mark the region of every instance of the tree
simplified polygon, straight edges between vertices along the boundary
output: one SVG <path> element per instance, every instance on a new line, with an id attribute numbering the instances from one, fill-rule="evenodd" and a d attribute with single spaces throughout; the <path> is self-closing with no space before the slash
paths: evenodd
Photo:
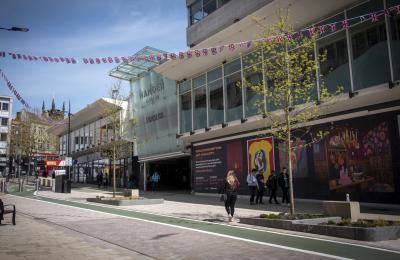
<path id="1" fill-rule="evenodd" d="M 276 139 L 285 143 L 286 147 L 285 151 L 288 159 L 289 188 L 291 205 L 290 213 L 294 215 L 295 211 L 293 187 L 293 176 L 291 154 L 297 147 L 293 133 L 296 129 L 303 128 L 305 132 L 309 133 L 311 122 L 319 118 L 327 111 L 328 107 L 334 104 L 335 100 L 343 89 L 339 86 L 334 93 L 330 93 L 324 83 L 323 77 L 319 72 L 319 64 L 325 61 L 327 55 L 326 51 L 315 55 L 317 34 L 304 31 L 295 33 L 289 22 L 288 14 L 281 11 L 278 14 L 278 22 L 271 24 L 264 24 L 259 18 L 255 20 L 260 29 L 262 38 L 267 39 L 256 45 L 257 51 L 255 55 L 251 55 L 244 62 L 250 62 L 254 59 L 260 59 L 260 54 L 264 57 L 262 66 L 254 65 L 249 73 L 264 73 L 265 82 L 254 82 L 244 79 L 245 87 L 261 97 L 256 104 L 258 111 L 265 119 L 266 127 Z M 312 137 L 311 141 L 302 145 L 309 145 L 318 140 L 322 139 L 327 133 L 320 130 L 316 136 Z"/>
<path id="2" fill-rule="evenodd" d="M 19 117 L 13 121 L 11 135 L 10 152 L 15 158 L 19 158 L 19 165 L 21 165 L 22 158 L 28 160 L 27 179 L 31 171 L 31 161 L 34 156 L 39 153 L 55 153 L 57 148 L 57 137 L 47 134 L 48 123 L 45 122 L 34 113 L 29 112 L 25 110 L 22 110 Z"/>
<path id="3" fill-rule="evenodd" d="M 123 131 L 123 105 L 125 98 L 121 92 L 121 81 L 118 81 L 110 88 L 109 93 L 110 101 L 113 105 L 104 107 L 103 117 L 106 121 L 107 137 L 107 141 L 105 144 L 98 146 L 101 153 L 112 160 L 113 166 L 112 178 L 113 188 L 113 197 L 115 197 L 116 189 L 116 160 L 120 158 L 124 153 L 124 146 L 127 142 L 122 139 Z"/>

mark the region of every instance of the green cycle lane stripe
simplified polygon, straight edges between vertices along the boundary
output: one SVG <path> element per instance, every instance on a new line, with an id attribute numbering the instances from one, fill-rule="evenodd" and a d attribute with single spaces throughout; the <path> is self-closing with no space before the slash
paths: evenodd
<path id="1" fill-rule="evenodd" d="M 95 205 L 43 197 L 32 197 L 31 193 L 15 194 L 15 195 L 32 199 L 79 208 L 85 209 L 132 218 L 163 224 L 211 233 L 218 235 L 229 236 L 244 239 L 250 241 L 260 242 L 290 248 L 309 251 L 311 253 L 318 253 L 347 258 L 358 259 L 400 259 L 400 252 L 396 252 L 388 250 L 353 244 L 347 244 L 342 242 L 338 243 L 334 241 L 319 240 L 314 238 L 300 237 L 274 232 L 267 232 L 259 230 L 250 229 L 246 229 L 239 227 L 186 219 L 173 217 L 163 216 L 153 214 L 99 206 Z"/>

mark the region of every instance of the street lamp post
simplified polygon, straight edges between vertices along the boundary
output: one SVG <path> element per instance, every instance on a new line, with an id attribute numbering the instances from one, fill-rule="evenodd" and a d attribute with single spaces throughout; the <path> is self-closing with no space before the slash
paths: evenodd
<path id="1" fill-rule="evenodd" d="M 16 27 L 6 28 L 0 27 L 1 30 L 13 31 L 20 32 L 27 32 L 30 30 L 27 28 Z"/>

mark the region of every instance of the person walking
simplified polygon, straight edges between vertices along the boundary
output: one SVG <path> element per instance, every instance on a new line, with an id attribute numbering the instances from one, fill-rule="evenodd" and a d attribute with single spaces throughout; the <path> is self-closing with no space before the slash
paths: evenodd
<path id="1" fill-rule="evenodd" d="M 249 174 L 248 172 L 247 178 L 247 182 L 250 192 L 250 205 L 254 205 L 254 200 L 257 190 L 258 183 L 257 182 L 256 176 L 257 170 L 253 168 Z"/>
<path id="2" fill-rule="evenodd" d="M 256 204 L 264 204 L 263 202 L 263 198 L 265 190 L 265 185 L 263 172 L 262 171 L 258 171 L 256 175 L 257 183 L 258 183 L 257 187 Z"/>
<path id="3" fill-rule="evenodd" d="M 286 203 L 285 202 L 289 205 L 290 204 L 290 200 L 288 192 L 289 190 L 289 176 L 287 172 L 287 168 L 285 167 L 283 167 L 282 171 L 279 176 L 278 181 L 278 183 L 282 191 L 282 203 Z"/>
<path id="4" fill-rule="evenodd" d="M 277 176 L 274 170 L 272 170 L 267 182 L 267 185 L 270 190 L 271 194 L 270 195 L 269 201 L 270 205 L 272 203 L 272 199 L 274 199 L 274 201 L 276 204 L 280 204 L 279 203 L 277 200 L 276 195 L 278 184 Z"/>
<path id="5" fill-rule="evenodd" d="M 234 221 L 235 205 L 237 198 L 237 190 L 240 184 L 233 170 L 228 171 L 228 172 L 220 193 L 225 194 L 225 208 L 228 215 L 229 221 L 230 222 Z"/>
<path id="6" fill-rule="evenodd" d="M 100 170 L 99 173 L 98 172 L 97 177 L 98 189 L 100 189 L 102 184 L 103 184 L 103 174 Z"/>
<path id="7" fill-rule="evenodd" d="M 152 191 L 156 191 L 158 184 L 158 183 L 160 180 L 160 176 L 157 171 L 155 171 L 152 176 L 151 178 L 152 186 Z"/>
<path id="8" fill-rule="evenodd" d="M 104 171 L 103 178 L 103 188 L 106 189 L 108 188 L 108 176 L 109 178 L 108 173 L 108 171 Z"/>

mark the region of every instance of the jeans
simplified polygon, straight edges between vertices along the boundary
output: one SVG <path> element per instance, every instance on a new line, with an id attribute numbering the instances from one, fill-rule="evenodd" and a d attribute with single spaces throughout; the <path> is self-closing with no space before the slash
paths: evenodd
<path id="1" fill-rule="evenodd" d="M 256 201 L 257 205 L 259 203 L 261 204 L 263 202 L 264 190 L 265 189 L 259 189 L 258 188 L 256 197 Z"/>
<path id="2" fill-rule="evenodd" d="M 286 200 L 286 203 L 290 203 L 290 198 L 288 192 L 288 188 L 282 188 L 282 203 L 285 203 Z"/>
<path id="3" fill-rule="evenodd" d="M 257 186 L 249 186 L 250 194 L 250 203 L 252 204 L 254 203 L 254 199 L 257 191 Z"/>
<path id="4" fill-rule="evenodd" d="M 272 199 L 274 199 L 274 202 L 277 204 L 279 204 L 277 200 L 276 194 L 277 190 L 275 189 L 271 189 L 271 194 L 269 199 L 269 203 L 272 203 Z"/>
<path id="5" fill-rule="evenodd" d="M 157 189 L 158 183 L 159 182 L 152 182 L 152 191 L 155 191 Z"/>
<path id="6" fill-rule="evenodd" d="M 234 215 L 235 205 L 237 198 L 237 197 L 238 196 L 234 195 L 227 194 L 227 197 L 225 201 L 225 207 L 228 214 L 229 215 L 233 216 Z"/>

